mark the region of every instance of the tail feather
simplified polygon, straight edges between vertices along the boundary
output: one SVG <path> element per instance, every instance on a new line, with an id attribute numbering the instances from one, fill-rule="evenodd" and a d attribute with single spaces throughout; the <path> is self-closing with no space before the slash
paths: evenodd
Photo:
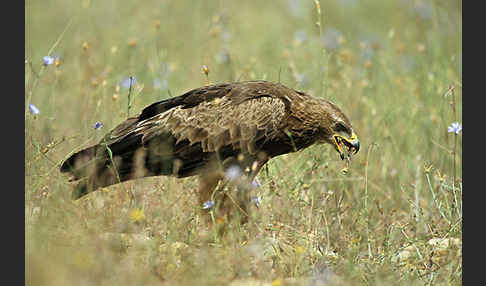
<path id="1" fill-rule="evenodd" d="M 103 143 L 89 147 L 74 154 L 65 161 L 60 168 L 61 172 L 70 173 L 72 181 L 78 181 L 72 193 L 72 198 L 77 199 L 100 188 L 130 180 L 145 177 L 163 175 L 172 175 L 178 177 L 185 177 L 197 174 L 214 158 L 214 154 L 202 152 L 201 144 L 191 144 L 187 140 L 177 143 L 175 138 L 170 134 L 163 134 L 149 140 L 143 144 L 141 135 L 125 136 L 120 140 L 109 145 L 110 152 L 107 151 L 107 146 Z"/>
<path id="2" fill-rule="evenodd" d="M 75 187 L 72 195 L 73 199 L 77 199 L 97 189 L 137 178 L 159 175 L 173 175 L 174 158 L 172 152 L 162 154 L 154 151 L 148 152 L 147 148 L 140 143 L 140 137 L 137 141 L 132 138 L 125 138 L 125 139 L 109 146 L 111 152 L 108 152 L 106 145 L 100 144 L 89 147 L 74 154 L 65 161 L 61 166 L 60 171 L 66 173 L 70 173 L 71 177 L 70 181 L 79 181 Z M 156 144 L 159 148 L 163 144 Z"/>
<path id="3" fill-rule="evenodd" d="M 60 168 L 60 171 L 64 173 L 71 172 L 82 167 L 80 166 L 86 163 L 91 162 L 94 157 L 95 159 L 97 148 L 98 150 L 98 145 L 95 145 L 80 151 L 72 155 L 66 160 L 63 163 Z"/>

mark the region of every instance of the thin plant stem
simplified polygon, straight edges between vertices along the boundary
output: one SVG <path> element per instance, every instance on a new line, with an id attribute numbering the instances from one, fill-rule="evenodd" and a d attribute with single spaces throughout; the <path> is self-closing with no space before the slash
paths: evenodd
<path id="1" fill-rule="evenodd" d="M 323 53 L 319 52 L 319 63 L 318 67 L 319 85 L 319 95 L 323 96 L 323 91 L 324 93 L 324 97 L 328 96 L 327 95 L 327 72 L 325 76 L 323 76 L 322 68 L 323 62 L 323 58 L 327 59 L 327 55 L 325 47 L 323 47 L 322 52 Z M 314 0 L 314 1 L 316 8 L 317 14 L 317 18 L 316 25 L 318 26 L 319 30 L 319 39 L 322 39 L 323 34 L 322 29 L 322 24 L 321 20 L 322 16 L 320 1 L 318 0 Z M 327 69 L 328 67 L 328 61 L 325 62 Z"/>
<path id="2" fill-rule="evenodd" d="M 133 76 L 129 76 L 129 90 L 128 95 L 127 112 L 127 119 L 130 115 L 131 103 L 131 94 L 132 90 L 133 80 L 134 79 Z"/>
<path id="3" fill-rule="evenodd" d="M 365 197 L 364 206 L 366 214 L 366 228 L 367 238 L 368 254 L 371 259 L 372 257 L 371 247 L 370 240 L 369 222 L 368 201 L 368 174 L 369 158 L 371 151 L 375 144 L 376 143 L 372 143 L 369 147 L 368 149 L 366 162 L 365 169 Z"/>
<path id="4" fill-rule="evenodd" d="M 457 209 L 457 199 L 455 187 L 456 182 L 457 178 L 457 160 L 456 162 L 457 154 L 457 146 L 458 136 L 457 132 L 454 132 L 454 139 L 453 160 L 453 178 L 452 187 L 454 199 L 453 204 L 454 209 Z M 451 85 L 449 89 L 452 97 L 452 106 L 454 117 L 454 122 L 457 122 L 456 102 L 455 95 L 455 86 Z"/>
<path id="5" fill-rule="evenodd" d="M 414 209 L 415 219 L 416 229 L 417 233 L 419 229 L 420 215 L 420 209 L 419 204 L 420 206 L 420 199 L 421 181 L 422 176 L 421 171 L 421 165 L 419 164 L 420 160 L 420 156 L 418 160 L 417 159 L 417 163 L 416 180 L 414 190 Z"/>
<path id="6" fill-rule="evenodd" d="M 445 220 L 446 220 L 449 225 L 450 223 L 450 222 L 442 211 L 441 208 L 440 203 L 439 203 L 435 194 L 433 190 L 433 188 L 430 181 L 430 177 L 428 173 L 426 173 L 426 177 L 429 187 L 431 193 L 434 201 L 439 212 L 444 219 Z"/>
<path id="7" fill-rule="evenodd" d="M 112 166 L 118 180 L 118 183 L 121 183 L 121 179 L 118 172 L 117 168 L 113 159 L 113 155 L 111 150 L 108 145 L 105 138 L 103 140 L 104 144 L 109 156 Z M 131 190 L 127 190 L 122 183 L 122 188 L 129 194 L 130 198 L 130 207 L 132 207 L 135 200 L 134 194 L 133 194 Z"/>
<path id="8" fill-rule="evenodd" d="M 454 172 L 453 175 L 454 180 L 453 181 L 453 186 L 455 185 L 456 181 L 456 164 L 457 144 L 457 134 L 458 133 L 454 132 L 454 141 L 453 164 L 454 164 L 453 171 Z M 456 105 L 455 97 L 454 86 L 451 87 L 452 102 L 452 106 L 454 117 L 454 122 L 458 121 L 457 120 Z"/>
<path id="9" fill-rule="evenodd" d="M 41 76 L 43 73 L 45 69 L 46 65 L 42 65 L 38 73 L 36 73 L 36 76 L 34 80 L 30 85 L 30 87 L 28 91 L 28 97 L 26 103 L 27 106 L 31 101 L 33 94 L 33 92 L 38 84 Z M 72 17 L 59 36 L 54 44 L 52 45 L 47 54 L 47 56 L 50 56 L 51 54 L 60 42 L 63 37 L 73 22 L 73 18 Z M 27 60 L 32 71 L 33 71 L 31 61 L 30 55 L 30 51 L 29 49 L 28 55 L 26 60 Z M 28 108 L 26 108 L 25 117 L 26 119 L 26 116 Z M 30 83 L 29 79 L 28 77 L 28 82 Z M 30 33 L 29 30 L 28 28 L 28 33 Z"/>

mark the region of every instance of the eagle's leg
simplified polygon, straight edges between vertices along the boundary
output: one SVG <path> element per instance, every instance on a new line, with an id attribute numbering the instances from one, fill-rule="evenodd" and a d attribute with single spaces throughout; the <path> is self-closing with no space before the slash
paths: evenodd
<path id="1" fill-rule="evenodd" d="M 260 153 L 255 161 L 254 160 L 251 166 L 249 176 L 250 182 L 253 182 L 255 178 L 258 174 L 263 166 L 267 163 L 269 159 L 268 155 L 261 153 Z"/>
<path id="2" fill-rule="evenodd" d="M 242 223 L 246 223 L 249 218 L 249 206 L 251 199 L 250 194 L 254 187 L 252 183 L 255 178 L 261 169 L 268 160 L 268 156 L 262 156 L 260 154 L 257 156 L 251 155 L 245 155 L 242 160 L 240 155 L 240 160 L 228 160 L 224 162 L 223 166 L 228 177 L 228 168 L 235 165 L 239 167 L 242 172 L 240 177 L 236 178 L 229 176 L 226 180 L 230 180 L 231 185 L 236 190 L 233 192 L 227 191 L 220 205 L 221 214 L 222 216 L 226 215 L 230 219 L 235 211 L 239 214 L 241 224 Z"/>
<path id="3" fill-rule="evenodd" d="M 227 220 L 231 220 L 235 213 L 238 213 L 241 223 L 247 223 L 249 216 L 248 207 L 250 203 L 250 195 L 253 188 L 252 182 L 268 160 L 267 156 L 254 156 L 246 155 L 242 158 L 241 155 L 239 160 L 233 157 L 228 158 L 222 162 L 223 172 L 219 173 L 215 172 L 211 173 L 206 173 L 200 176 L 199 183 L 199 201 L 201 208 L 205 203 L 210 201 L 214 203 L 215 217 L 216 222 L 221 223 Z M 236 178 L 229 169 L 236 166 L 240 169 Z M 210 210 L 204 210 L 207 215 Z M 224 189 L 228 184 L 228 189 L 225 191 Z M 206 217 L 210 220 L 210 216 Z"/>
<path id="4" fill-rule="evenodd" d="M 249 217 L 249 206 L 251 202 L 251 195 L 250 197 L 251 192 L 255 187 L 253 183 L 256 177 L 262 168 L 268 160 L 267 156 L 262 157 L 261 155 L 254 159 L 249 167 L 249 172 L 247 176 L 245 184 L 239 186 L 237 194 L 238 194 L 239 204 L 242 210 L 246 212 L 245 216 L 240 219 L 242 219 L 242 223 L 246 223 Z"/>

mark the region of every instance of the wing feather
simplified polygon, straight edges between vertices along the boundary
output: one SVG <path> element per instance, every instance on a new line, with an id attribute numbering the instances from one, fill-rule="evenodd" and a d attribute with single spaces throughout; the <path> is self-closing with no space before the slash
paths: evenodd
<path id="1" fill-rule="evenodd" d="M 157 102 L 145 108 L 138 117 L 129 118 L 106 135 L 100 143 L 107 143 L 114 152 L 126 152 L 126 142 L 139 141 L 140 147 L 148 144 L 156 137 L 166 138 L 169 134 L 174 137 L 174 144 L 183 148 L 183 142 L 187 140 L 190 146 L 200 144 L 203 152 L 212 152 L 226 146 L 230 146 L 234 149 L 239 149 L 243 152 L 256 153 L 257 142 L 263 142 L 281 136 L 289 115 L 289 102 L 286 98 L 286 90 L 274 90 L 278 87 L 272 87 L 263 82 L 249 82 L 237 85 L 225 84 L 204 87 L 190 91 L 180 96 Z M 177 152 L 177 147 L 172 151 Z"/>
<path id="2" fill-rule="evenodd" d="M 151 120 L 159 123 L 144 130 L 143 141 L 147 141 L 163 133 L 169 132 L 177 138 L 176 144 L 187 139 L 191 144 L 200 143 L 204 152 L 214 152 L 222 147 L 231 145 L 250 153 L 256 152 L 255 144 L 263 138 L 269 140 L 281 133 L 281 129 L 286 113 L 285 103 L 279 98 L 269 96 L 249 97 L 243 102 L 239 97 L 237 102 L 230 94 L 214 100 L 202 102 L 191 108 L 175 107 L 157 116 Z"/>

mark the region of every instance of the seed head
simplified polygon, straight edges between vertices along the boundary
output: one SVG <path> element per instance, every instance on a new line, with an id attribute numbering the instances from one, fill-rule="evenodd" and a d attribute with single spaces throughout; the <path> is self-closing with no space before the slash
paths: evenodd
<path id="1" fill-rule="evenodd" d="M 129 46 L 131 47 L 135 47 L 137 43 L 136 39 L 130 39 L 128 43 Z"/>
<path id="2" fill-rule="evenodd" d="M 209 72 L 209 68 L 205 65 L 202 65 L 202 69 L 205 75 L 208 76 Z"/>

